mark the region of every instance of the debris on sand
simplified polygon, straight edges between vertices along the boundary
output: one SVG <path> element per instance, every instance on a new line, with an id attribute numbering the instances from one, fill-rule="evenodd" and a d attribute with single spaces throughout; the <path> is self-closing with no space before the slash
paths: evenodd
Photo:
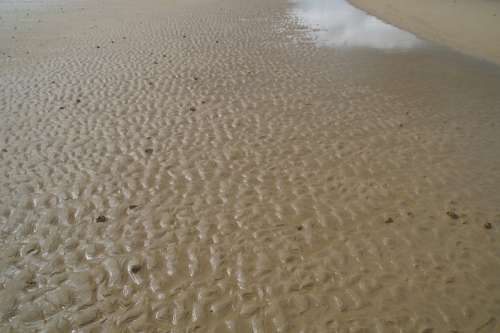
<path id="1" fill-rule="evenodd" d="M 145 149 L 145 153 L 148 154 L 152 154 L 154 150 L 151 148 L 147 148 L 149 149 Z"/>
<path id="2" fill-rule="evenodd" d="M 392 217 L 390 217 L 383 222 L 386 224 L 390 224 L 394 223 L 394 221 Z"/>
<path id="3" fill-rule="evenodd" d="M 452 211 L 449 211 L 445 213 L 451 218 L 455 220 L 459 218 L 459 215 Z"/>
<path id="4" fill-rule="evenodd" d="M 484 224 L 484 228 L 487 229 L 492 229 L 492 224 L 488 222 Z"/>
<path id="5" fill-rule="evenodd" d="M 101 215 L 97 217 L 96 220 L 97 223 L 105 223 L 107 220 L 106 216 L 102 215 Z"/>
<path id="6" fill-rule="evenodd" d="M 142 266 L 138 264 L 135 264 L 130 267 L 130 271 L 135 274 L 139 272 L 141 270 Z"/>

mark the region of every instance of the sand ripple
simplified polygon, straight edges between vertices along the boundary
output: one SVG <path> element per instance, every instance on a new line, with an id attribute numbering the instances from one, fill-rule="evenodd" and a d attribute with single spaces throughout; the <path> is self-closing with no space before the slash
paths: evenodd
<path id="1" fill-rule="evenodd" d="M 64 5 L 65 11 L 52 22 L 42 21 L 39 32 L 21 31 L 0 61 L 0 247 L 0 331 L 5 332 L 378 332 L 493 332 L 499 329 L 500 297 L 499 201 L 500 197 L 499 70 L 442 50 L 421 49 L 405 52 L 345 51 L 314 48 L 295 18 L 287 15 L 287 3 L 280 1 L 191 1 L 163 5 L 153 1 L 95 3 L 91 1 Z M 34 48 L 31 36 L 37 36 L 48 43 Z M 46 34 L 61 23 L 52 39 Z M 14 16 L 6 16 L 6 27 Z M 31 45 L 31 54 L 23 53 Z"/>

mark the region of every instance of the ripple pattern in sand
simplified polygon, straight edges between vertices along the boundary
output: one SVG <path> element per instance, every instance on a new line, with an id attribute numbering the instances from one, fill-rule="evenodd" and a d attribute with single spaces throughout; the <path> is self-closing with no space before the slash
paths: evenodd
<path id="1" fill-rule="evenodd" d="M 84 11 L 68 4 L 65 13 L 76 28 L 23 56 L 29 34 L 20 35 L 0 64 L 0 180 L 0 331 L 5 332 L 392 332 L 493 332 L 498 329 L 500 258 L 498 211 L 500 175 L 497 138 L 500 74 L 449 54 L 422 50 L 395 54 L 344 52 L 313 48 L 282 1 L 244 3 L 223 1 L 161 5 L 153 2 L 95 5 L 89 0 Z M 128 18 L 125 22 L 115 22 L 113 14 Z M 100 24 L 89 28 L 91 18 Z M 132 18 L 130 8 L 139 10 Z"/>

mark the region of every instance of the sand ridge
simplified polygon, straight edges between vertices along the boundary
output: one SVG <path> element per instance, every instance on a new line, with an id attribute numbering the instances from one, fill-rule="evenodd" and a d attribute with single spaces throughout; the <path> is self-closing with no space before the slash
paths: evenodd
<path id="1" fill-rule="evenodd" d="M 0 332 L 387 332 L 496 332 L 499 327 L 499 187 L 498 92 L 500 71 L 448 51 L 423 48 L 405 52 L 345 51 L 314 47 L 284 0 L 163 2 L 154 0 L 94 2 L 83 0 L 86 15 L 79 14 L 80 2 L 65 9 L 66 19 L 48 10 L 45 30 L 19 36 L 0 63 L 0 245 Z M 28 42 L 33 36 L 45 42 L 37 48 Z M 29 56 L 23 50 L 32 45 Z M 55 28 L 70 24 L 68 30 Z"/>

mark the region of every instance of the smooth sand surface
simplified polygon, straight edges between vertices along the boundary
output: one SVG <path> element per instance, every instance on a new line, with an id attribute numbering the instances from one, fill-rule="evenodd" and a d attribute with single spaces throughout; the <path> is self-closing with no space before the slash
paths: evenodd
<path id="1" fill-rule="evenodd" d="M 500 69 L 441 48 L 423 47 L 400 50 L 318 48 L 287 0 L 53 1 L 1 2 L 0 48 L 0 332 L 400 332 L 500 332 L 500 112 Z"/>
<path id="2" fill-rule="evenodd" d="M 445 0 L 441 1 L 427 0 L 414 1 L 410 0 L 348 0 L 354 5 L 401 28 L 408 30 L 428 40 L 442 44 L 463 52 L 495 63 L 500 65 L 500 1 L 488 0 Z"/>

